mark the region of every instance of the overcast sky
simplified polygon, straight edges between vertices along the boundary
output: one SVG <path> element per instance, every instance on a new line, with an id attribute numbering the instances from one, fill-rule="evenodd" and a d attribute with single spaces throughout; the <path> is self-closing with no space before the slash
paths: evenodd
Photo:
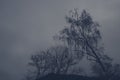
<path id="1" fill-rule="evenodd" d="M 84 9 L 85 9 L 90 13 L 94 20 L 99 22 L 101 26 L 101 30 L 105 47 L 105 52 L 114 58 L 115 62 L 119 62 L 120 60 L 120 25 L 120 0 L 0 0 L 0 80 L 20 80 L 23 76 L 27 68 L 27 64 L 29 60 L 30 54 L 39 49 L 43 49 L 50 46 L 54 44 L 52 37 L 66 25 L 65 20 L 64 18 L 67 13 L 68 15 L 68 11 L 73 9 L 77 7 L 80 11 L 80 12 Z"/>

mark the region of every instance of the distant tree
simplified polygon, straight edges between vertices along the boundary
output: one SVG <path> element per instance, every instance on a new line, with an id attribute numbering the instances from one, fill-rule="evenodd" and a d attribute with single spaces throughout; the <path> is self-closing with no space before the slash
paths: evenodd
<path id="1" fill-rule="evenodd" d="M 51 63 L 52 62 L 51 66 L 52 66 L 53 73 L 60 74 L 67 74 L 68 71 L 70 67 L 78 63 L 78 61 L 73 54 L 69 53 L 69 49 L 67 47 L 63 46 L 55 46 L 57 47 L 53 47 L 49 49 L 49 51 L 51 54 L 51 61 L 52 59 Z"/>
<path id="2" fill-rule="evenodd" d="M 31 63 L 30 61 L 29 65 L 35 68 L 35 72 L 33 74 L 37 76 L 34 76 L 36 80 L 38 80 L 40 77 L 49 73 L 62 74 L 67 74 L 68 72 L 69 69 L 70 71 L 70 67 L 75 65 L 80 61 L 78 60 L 77 60 L 76 56 L 75 56 L 70 53 L 69 54 L 69 49 L 67 47 L 63 46 L 54 46 L 56 47 L 52 47 L 44 51 L 42 51 L 32 55 L 31 58 Z M 28 76 L 27 78 L 29 78 Z"/>
<path id="3" fill-rule="evenodd" d="M 106 71 L 103 60 L 105 57 L 103 49 L 104 51 L 104 49 L 101 42 L 102 37 L 101 36 L 99 29 L 100 25 L 97 22 L 93 21 L 93 20 L 89 13 L 86 12 L 86 10 L 82 10 L 84 11 L 80 14 L 82 15 L 78 14 L 78 12 L 76 8 L 74 11 L 70 11 L 70 15 L 66 16 L 66 20 L 68 24 L 68 26 L 64 26 L 66 27 L 61 31 L 60 32 L 60 36 L 59 34 L 58 39 L 63 41 L 66 42 L 69 47 L 71 47 L 72 51 L 74 51 L 76 53 L 87 56 L 87 58 L 88 60 L 96 62 L 98 65 L 99 63 L 99 65 L 101 69 L 104 73 L 105 75 L 106 73 Z"/>
<path id="4" fill-rule="evenodd" d="M 42 51 L 41 52 L 37 52 L 37 53 L 32 55 L 31 58 L 31 62 L 28 64 L 36 69 L 35 70 L 33 74 L 35 75 L 36 73 L 36 76 L 34 76 L 36 80 L 40 78 L 38 77 L 40 77 L 44 75 L 48 72 L 50 63 L 50 60 L 48 56 L 49 56 L 49 54 L 46 50 L 46 52 Z"/>

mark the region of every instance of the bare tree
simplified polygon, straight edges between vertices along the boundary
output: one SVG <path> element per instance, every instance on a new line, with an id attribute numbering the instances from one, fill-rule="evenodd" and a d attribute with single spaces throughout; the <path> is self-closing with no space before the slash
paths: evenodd
<path id="1" fill-rule="evenodd" d="M 46 74 L 47 72 L 48 74 L 50 62 L 50 58 L 48 57 L 49 55 L 48 51 L 44 52 L 46 51 L 40 51 L 42 52 L 37 52 L 37 53 L 32 55 L 31 58 L 31 63 L 30 61 L 29 65 L 34 67 L 36 69 L 34 73 L 36 73 L 36 80 L 40 78 L 38 77 L 40 77 Z"/>
<path id="2" fill-rule="evenodd" d="M 60 32 L 59 39 L 62 40 L 66 41 L 68 45 L 68 46 L 72 46 L 72 50 L 74 50 L 74 51 L 79 53 L 80 54 L 86 55 L 88 60 L 96 62 L 98 65 L 99 63 L 99 65 L 101 69 L 104 73 L 105 75 L 106 73 L 106 71 L 103 60 L 105 57 L 103 49 L 104 51 L 104 49 L 101 42 L 102 37 L 101 36 L 99 29 L 100 25 L 92 19 L 89 13 L 87 13 L 84 9 L 83 11 L 80 16 L 80 13 L 79 15 L 77 9 L 73 10 L 75 11 L 70 11 L 70 15 L 68 16 L 66 16 L 66 20 L 68 24 L 68 26 L 67 26 Z"/>
<path id="3" fill-rule="evenodd" d="M 54 70 L 54 73 L 60 74 L 58 73 L 65 74 L 66 74 L 69 68 L 74 65 L 78 63 L 78 61 L 73 54 L 69 53 L 69 49 L 67 47 L 63 46 L 56 46 L 58 47 L 53 47 L 49 50 L 52 56 L 52 60 L 51 58 L 52 62 L 52 65 L 54 69 L 53 72 Z"/>
<path id="4" fill-rule="evenodd" d="M 49 73 L 62 74 L 67 74 L 68 72 L 69 69 L 70 71 L 70 67 L 73 66 L 79 62 L 79 61 L 73 54 L 69 53 L 69 49 L 65 46 L 54 46 L 56 47 L 52 47 L 44 51 L 42 51 L 32 55 L 31 58 L 31 63 L 30 61 L 29 65 L 34 67 L 36 70 L 37 71 L 32 74 L 36 74 L 35 79 L 38 80 L 40 77 Z"/>

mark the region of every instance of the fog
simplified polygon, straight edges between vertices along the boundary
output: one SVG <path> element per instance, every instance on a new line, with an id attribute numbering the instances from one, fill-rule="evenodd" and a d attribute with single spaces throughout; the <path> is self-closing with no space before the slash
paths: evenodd
<path id="1" fill-rule="evenodd" d="M 120 14 L 120 0 L 0 0 L 0 80 L 21 80 L 26 72 L 28 66 L 27 63 L 29 62 L 29 58 L 32 53 L 37 50 L 42 49 L 43 49 L 52 45 L 54 45 L 54 41 L 52 37 L 62 29 L 66 24 L 65 19 L 65 15 L 67 15 L 69 11 L 75 9 L 73 8 L 78 8 L 80 12 L 84 9 L 86 9 L 91 15 L 95 21 L 98 21 L 101 26 L 101 31 L 105 48 L 105 53 L 112 57 L 114 61 L 119 63 L 120 59 L 120 34 Z"/>

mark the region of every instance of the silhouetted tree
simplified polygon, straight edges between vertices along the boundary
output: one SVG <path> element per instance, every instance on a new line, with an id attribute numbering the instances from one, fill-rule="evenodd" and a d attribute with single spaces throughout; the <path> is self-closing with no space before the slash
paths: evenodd
<path id="1" fill-rule="evenodd" d="M 34 67 L 36 69 L 34 73 L 36 74 L 35 79 L 36 77 L 36 80 L 40 77 L 44 75 L 46 74 L 44 73 L 47 73 L 49 69 L 50 61 L 48 55 L 49 57 L 48 53 L 49 54 L 46 50 L 46 52 L 42 51 L 41 52 L 37 52 L 37 53 L 32 55 L 31 58 L 31 63 L 30 61 L 29 65 Z"/>
<path id="2" fill-rule="evenodd" d="M 83 12 L 82 11 L 81 15 L 79 15 L 77 9 L 73 10 L 75 11 L 71 11 L 69 16 L 66 16 L 66 20 L 68 24 L 68 26 L 64 26 L 66 27 L 60 32 L 60 34 L 58 38 L 61 40 L 62 40 L 66 41 L 68 46 L 72 47 L 71 49 L 76 52 L 80 54 L 86 55 L 88 60 L 93 61 L 94 61 L 99 64 L 99 65 L 101 69 L 104 73 L 105 75 L 106 73 L 106 72 L 103 60 L 101 60 L 105 58 L 104 51 L 103 51 L 104 49 L 101 42 L 102 37 L 101 36 L 99 29 L 100 25 L 97 22 L 93 21 L 93 20 L 89 13 L 87 13 L 84 9 Z"/>
<path id="3" fill-rule="evenodd" d="M 54 46 L 56 47 L 52 47 L 44 51 L 42 51 L 32 55 L 31 58 L 31 63 L 30 61 L 29 65 L 34 67 L 36 70 L 36 72 L 32 73 L 37 75 L 35 76 L 34 76 L 36 80 L 40 78 L 40 77 L 49 73 L 62 74 L 67 74 L 68 72 L 69 69 L 70 71 L 70 67 L 73 66 L 79 62 L 79 60 L 75 57 L 77 56 L 75 56 L 70 53 L 69 54 L 69 49 L 67 47 L 63 46 Z M 27 78 L 29 78 L 28 76 Z"/>
<path id="4" fill-rule="evenodd" d="M 63 46 L 55 46 L 57 47 L 53 47 L 49 49 L 49 51 L 51 54 L 51 61 L 52 59 L 51 63 L 52 62 L 51 66 L 52 66 L 53 73 L 60 74 L 66 74 L 67 73 L 69 68 L 74 65 L 77 64 L 78 61 L 73 54 L 69 53 L 69 49 L 67 47 Z"/>

